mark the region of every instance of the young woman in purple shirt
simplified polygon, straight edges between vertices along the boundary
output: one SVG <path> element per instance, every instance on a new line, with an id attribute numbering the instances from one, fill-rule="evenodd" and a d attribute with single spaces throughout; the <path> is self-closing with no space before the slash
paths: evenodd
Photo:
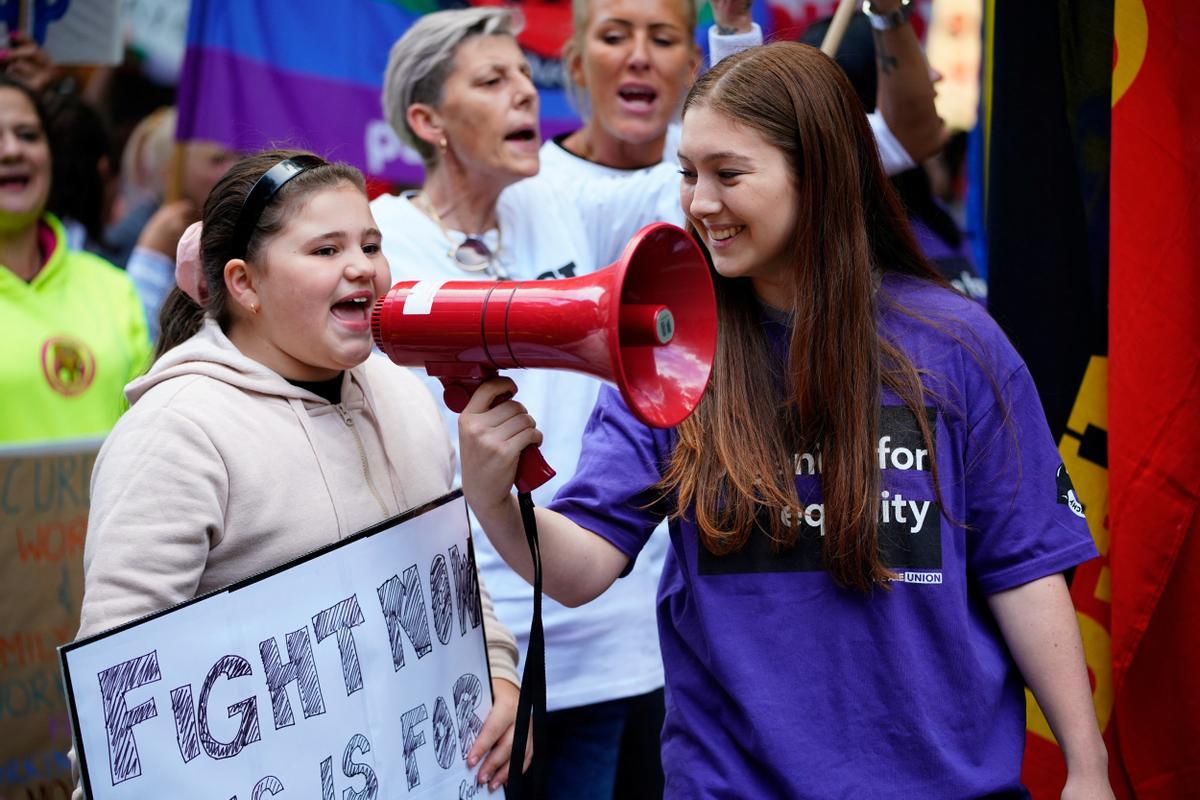
<path id="1" fill-rule="evenodd" d="M 651 430 L 637 421 L 612 389 L 603 391 L 586 429 L 579 468 L 548 509 L 537 509 L 546 592 L 568 606 L 594 599 L 628 569 L 660 519 L 670 517 L 671 545 L 659 590 L 658 617 L 667 684 L 663 752 L 667 797 L 908 798 L 1025 797 L 1019 777 L 1024 738 L 1025 684 L 1033 689 L 1069 764 L 1064 798 L 1112 798 L 1073 609 L 1062 572 L 1097 554 L 1023 362 L 981 306 L 954 293 L 920 255 L 885 177 L 855 93 L 835 63 L 803 44 L 778 43 L 730 57 L 701 77 L 687 98 L 680 147 L 681 201 L 691 229 L 710 257 L 718 298 L 719 337 L 712 382 L 696 413 L 673 431 Z M 496 549 L 523 576 L 533 574 L 516 500 L 510 491 L 517 455 L 542 437 L 518 401 L 492 402 L 516 386 L 503 378 L 478 390 L 459 422 L 464 492 Z"/>

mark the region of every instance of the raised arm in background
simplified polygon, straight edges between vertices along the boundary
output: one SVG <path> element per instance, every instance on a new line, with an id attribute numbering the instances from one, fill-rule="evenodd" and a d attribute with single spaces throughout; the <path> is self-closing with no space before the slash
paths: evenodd
<path id="1" fill-rule="evenodd" d="M 912 26 L 906 21 L 909 0 L 870 0 L 868 15 L 871 19 L 875 44 L 878 77 L 877 106 L 891 131 L 915 162 L 920 162 L 936 154 L 943 146 L 947 134 L 934 106 L 935 93 L 928 64 Z"/>

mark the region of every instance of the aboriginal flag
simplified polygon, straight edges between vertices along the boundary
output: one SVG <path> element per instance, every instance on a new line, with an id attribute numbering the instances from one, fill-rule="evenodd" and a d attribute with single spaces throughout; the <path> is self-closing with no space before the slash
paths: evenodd
<path id="1" fill-rule="evenodd" d="M 1099 721 L 1109 750 L 1111 779 L 1118 797 L 1169 798 L 1192 796 L 1200 782 L 1200 415 L 1200 141 L 1200 96 L 1194 84 L 1200 72 L 1200 12 L 1184 0 L 1116 0 L 1115 4 L 1062 0 L 1054 4 L 988 0 L 985 7 L 985 190 L 991 311 L 1007 330 L 1029 365 L 1102 557 L 1078 568 L 1071 583 Z M 1065 765 L 1045 718 L 1030 697 L 1024 779 L 1036 798 L 1058 798 L 1066 776 Z"/>

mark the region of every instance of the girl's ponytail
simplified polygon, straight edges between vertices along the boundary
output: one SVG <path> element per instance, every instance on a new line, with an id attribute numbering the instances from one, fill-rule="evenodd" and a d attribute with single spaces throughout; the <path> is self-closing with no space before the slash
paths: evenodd
<path id="1" fill-rule="evenodd" d="M 159 325 L 160 333 L 156 346 L 154 355 L 155 361 L 168 351 L 195 335 L 202 326 L 205 315 L 204 309 L 176 285 L 163 302 L 159 315 Z"/>

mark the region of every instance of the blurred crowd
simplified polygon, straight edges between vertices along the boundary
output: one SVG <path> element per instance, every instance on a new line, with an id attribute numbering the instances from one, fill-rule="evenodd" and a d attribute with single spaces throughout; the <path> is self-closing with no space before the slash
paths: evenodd
<path id="1" fill-rule="evenodd" d="M 158 338 L 158 312 L 173 285 L 176 247 L 186 227 L 199 219 L 205 197 L 240 154 L 220 142 L 175 141 L 174 87 L 160 82 L 162 69 L 144 68 L 132 50 L 117 67 L 58 67 L 28 36 L 14 30 L 0 56 L 4 76 L 29 91 L 25 97 L 42 128 L 49 153 L 45 197 L 39 196 L 36 182 L 20 210 L 26 214 L 50 214 L 63 228 L 67 250 L 90 253 L 124 271 L 136 290 L 151 343 Z M 964 133 L 946 131 L 910 83 L 879 87 L 876 72 L 877 56 L 867 16 L 855 14 L 836 55 L 868 112 L 875 112 L 877 97 L 889 106 L 892 128 L 879 142 L 886 163 L 890 152 L 899 156 L 893 179 L 925 252 L 956 287 L 983 302 L 987 287 L 976 271 L 962 229 Z M 587 124 L 541 154 L 553 166 L 558 153 L 572 154 L 594 165 L 619 171 L 646 167 L 670 155 L 678 129 L 669 122 L 697 67 L 694 51 L 649 48 L 647 72 L 663 83 L 653 114 L 630 114 L 616 90 L 627 68 L 609 54 L 587 59 L 585 24 L 594 20 L 586 4 L 575 3 L 575 36 L 564 45 L 564 71 Z M 49 427 L 12 423 L 10 441 L 37 440 L 49 435 L 103 434 L 116 418 L 101 424 L 64 419 Z M 805 29 L 800 40 L 818 46 L 830 25 L 823 19 Z M 696 4 L 664 2 L 649 15 L 669 19 Z M 591 86 L 616 99 L 587 103 Z M 27 156 L 12 151 L 7 162 L 28 161 Z M 940 78 L 933 72 L 924 92 Z M 472 184 L 469 172 L 460 183 Z M 690 22 L 679 29 L 694 31 Z"/>
<path id="2" fill-rule="evenodd" d="M 239 154 L 220 142 L 175 141 L 174 87 L 162 81 L 161 70 L 142 64 L 132 50 L 117 67 L 58 67 L 28 36 L 14 30 L 0 56 L 4 76 L 30 92 L 25 95 L 42 128 L 49 154 L 44 198 L 36 184 L 21 202 L 24 215 L 49 213 L 62 226 L 67 250 L 90 253 L 124 271 L 136 290 L 151 343 L 158 338 L 158 313 L 174 282 L 175 251 L 184 229 L 199 218 L 206 196 Z M 915 81 L 878 86 L 875 46 L 867 16 L 856 13 L 836 54 L 868 112 L 876 111 L 877 98 L 887 105 L 893 129 L 878 141 L 886 163 L 890 152 L 899 157 L 892 177 L 925 252 L 957 289 L 984 302 L 987 284 L 977 274 L 962 228 L 964 132 L 946 132 L 921 93 L 936 85 L 939 76 L 931 71 L 931 83 L 914 91 Z M 607 53 L 587 59 L 585 25 L 596 20 L 586 4 L 575 3 L 575 35 L 564 45 L 566 80 L 587 124 L 541 154 L 553 168 L 558 154 L 571 154 L 593 165 L 619 171 L 645 167 L 671 155 L 678 129 L 669 122 L 697 67 L 694 50 L 648 45 L 646 72 L 663 84 L 653 113 L 629 113 L 617 89 L 629 67 Z M 48 426 L 29 417 L 9 425 L 8 441 L 33 441 L 51 436 L 104 433 L 116 419 L 112 415 L 99 422 L 78 420 L 67 412 Z M 690 17 L 694 1 L 659 3 L 648 16 L 670 20 L 682 9 Z M 818 46 L 830 25 L 823 19 L 805 29 L 800 40 Z M 29 159 L 15 150 L 5 157 L 10 164 Z M 130 373 L 120 373 L 109 388 L 115 390 Z M 615 98 L 588 102 L 588 90 L 598 89 L 594 96 Z M 467 173 L 459 183 L 469 187 L 473 176 Z M 82 366 L 87 357 L 67 361 Z M 4 262 L 11 271 L 19 259 Z M 112 375 L 101 368 L 101 380 Z M 679 29 L 694 31 L 690 22 Z M 421 195 L 424 202 L 437 190 Z M 91 380 L 83 370 L 79 380 Z"/>

